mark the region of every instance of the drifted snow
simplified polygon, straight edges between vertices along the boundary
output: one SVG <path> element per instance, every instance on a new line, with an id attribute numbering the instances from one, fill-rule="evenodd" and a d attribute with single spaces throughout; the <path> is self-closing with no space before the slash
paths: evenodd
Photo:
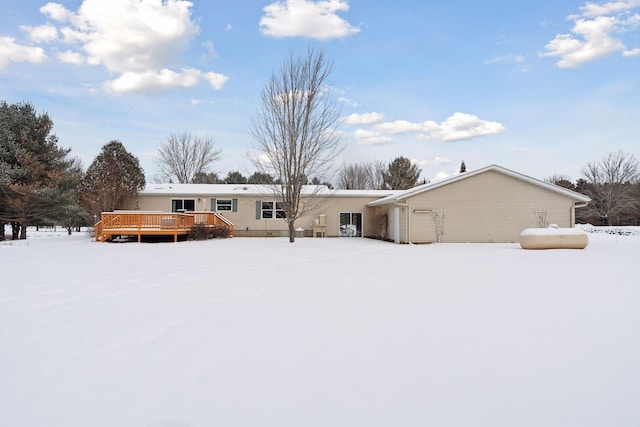
<path id="1" fill-rule="evenodd" d="M 236 426 L 628 426 L 640 424 L 640 236 L 590 234 L 590 245 L 584 250 L 526 251 L 517 244 L 457 244 L 399 245 L 363 239 L 300 239 L 293 245 L 285 239 L 241 239 L 159 244 L 99 244 L 80 234 L 0 244 L 0 426 L 132 426 L 157 427 Z"/>

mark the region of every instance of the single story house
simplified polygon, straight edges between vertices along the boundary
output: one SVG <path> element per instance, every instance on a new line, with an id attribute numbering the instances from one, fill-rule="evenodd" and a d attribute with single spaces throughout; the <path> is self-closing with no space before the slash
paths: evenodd
<path id="1" fill-rule="evenodd" d="M 331 190 L 324 186 L 306 186 L 303 193 L 305 202 L 314 204 L 315 210 L 296 221 L 296 228 L 306 236 L 349 237 L 375 237 L 401 243 L 460 242 L 517 242 L 521 231 L 527 228 L 557 224 L 561 227 L 573 227 L 575 222 L 575 209 L 586 205 L 591 200 L 586 196 L 496 165 L 492 165 L 403 191 L 385 190 Z M 234 225 L 234 237 L 288 236 L 283 209 L 269 186 L 237 184 L 150 184 L 127 202 L 123 209 L 168 212 L 211 211 L 219 213 Z"/>
<path id="2" fill-rule="evenodd" d="M 234 225 L 234 237 L 288 237 L 288 227 L 283 219 L 285 215 L 282 205 L 277 199 L 271 186 L 250 184 L 149 184 L 133 198 L 127 201 L 123 209 L 131 210 L 170 212 L 210 211 L 219 213 Z M 302 234 L 309 237 L 316 235 L 326 237 L 363 237 L 374 236 L 376 232 L 375 224 L 366 218 L 371 210 L 366 207 L 368 203 L 400 192 L 391 190 L 331 190 L 326 186 L 309 185 L 304 187 L 303 194 L 304 203 L 311 205 L 312 209 L 308 215 L 298 219 L 295 224 Z"/>

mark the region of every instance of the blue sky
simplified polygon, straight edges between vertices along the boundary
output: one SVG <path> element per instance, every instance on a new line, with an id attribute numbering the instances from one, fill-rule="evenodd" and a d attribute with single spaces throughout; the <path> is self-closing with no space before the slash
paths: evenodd
<path id="1" fill-rule="evenodd" d="M 248 129 L 258 107 L 262 88 L 291 50 L 305 52 L 311 45 L 322 49 L 333 62 L 332 91 L 342 109 L 345 148 L 337 162 L 389 161 L 398 156 L 408 157 L 423 169 L 423 177 L 430 180 L 454 174 L 463 159 L 470 170 L 494 163 L 542 179 L 558 172 L 579 179 L 579 168 L 611 151 L 624 150 L 640 158 L 640 0 L 600 2 L 541 0 L 536 2 L 478 1 L 282 0 L 207 1 L 149 0 L 95 0 L 51 2 L 24 0 L 4 6 L 0 19 L 0 98 L 10 103 L 29 102 L 52 117 L 61 146 L 69 147 L 88 166 L 104 144 L 117 138 L 139 158 L 149 180 L 157 173 L 154 161 L 158 146 L 173 134 L 189 133 L 212 137 L 224 153 L 213 169 L 224 177 L 231 170 L 253 173 L 245 154 L 252 147 Z"/>

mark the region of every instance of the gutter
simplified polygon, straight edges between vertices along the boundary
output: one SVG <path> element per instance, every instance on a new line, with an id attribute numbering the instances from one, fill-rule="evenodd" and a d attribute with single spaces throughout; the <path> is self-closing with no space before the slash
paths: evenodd
<path id="1" fill-rule="evenodd" d="M 570 214 L 571 220 L 571 228 L 575 228 L 575 209 L 578 208 L 585 207 L 588 205 L 589 201 L 583 201 L 585 202 L 578 201 L 574 201 L 573 204 Z"/>

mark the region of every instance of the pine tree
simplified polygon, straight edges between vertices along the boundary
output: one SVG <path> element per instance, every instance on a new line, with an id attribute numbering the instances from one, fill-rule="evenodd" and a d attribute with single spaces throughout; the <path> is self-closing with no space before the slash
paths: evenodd
<path id="1" fill-rule="evenodd" d="M 274 180 L 272 176 L 267 173 L 261 172 L 255 172 L 249 177 L 247 182 L 250 184 L 273 184 Z"/>
<path id="2" fill-rule="evenodd" d="M 105 145 L 88 169 L 85 176 L 83 186 L 84 203 L 93 215 L 119 208 L 127 198 L 134 195 L 145 186 L 145 176 L 137 158 L 127 151 L 120 141 L 114 140 Z"/>
<path id="3" fill-rule="evenodd" d="M 462 160 L 460 167 L 460 168 L 459 172 L 461 173 L 465 173 L 467 169 L 464 160 Z"/>
<path id="4" fill-rule="evenodd" d="M 392 190 L 402 190 L 412 188 L 417 184 L 421 171 L 416 165 L 412 164 L 408 158 L 402 157 L 398 157 L 389 164 L 387 170 L 383 172 L 383 177 L 385 185 Z"/>
<path id="5" fill-rule="evenodd" d="M 216 184 L 223 183 L 223 179 L 222 181 L 215 172 L 211 172 L 207 173 L 203 172 L 198 172 L 200 173 L 195 174 L 192 180 L 191 179 L 191 183 L 196 184 Z"/>
<path id="6" fill-rule="evenodd" d="M 52 134 L 53 122 L 46 113 L 37 114 L 34 107 L 27 103 L 9 105 L 3 100 L 0 104 L 0 224 L 3 231 L 5 222 L 12 222 L 14 238 L 26 239 L 26 227 L 31 224 L 35 225 L 50 221 L 55 217 L 55 210 L 59 202 L 63 197 L 61 185 L 66 179 L 70 162 L 67 157 L 70 150 L 59 147 L 56 135 Z"/>
<path id="7" fill-rule="evenodd" d="M 238 171 L 230 171 L 224 181 L 225 184 L 246 184 L 248 179 L 244 176 Z"/>

